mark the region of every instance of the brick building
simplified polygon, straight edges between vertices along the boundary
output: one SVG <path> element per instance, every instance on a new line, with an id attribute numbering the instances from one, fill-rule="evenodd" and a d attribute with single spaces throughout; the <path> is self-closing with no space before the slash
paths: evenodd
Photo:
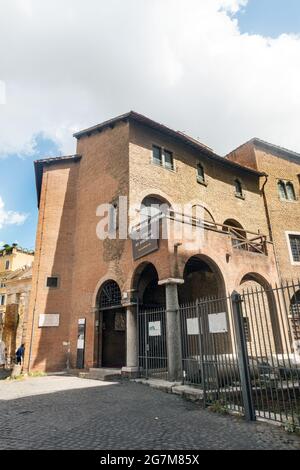
<path id="1" fill-rule="evenodd" d="M 134 112 L 126 114 L 76 134 L 77 144 L 77 155 L 40 160 L 35 163 L 39 213 L 35 261 L 29 319 L 33 327 L 28 329 L 25 364 L 31 369 L 58 370 L 67 367 L 122 367 L 125 373 L 135 372 L 138 365 L 137 320 L 137 305 L 143 308 L 167 305 L 168 355 L 178 365 L 178 322 L 176 315 L 179 303 L 207 296 L 223 296 L 250 283 L 265 288 L 280 280 L 279 267 L 286 265 L 288 270 L 283 275 L 295 275 L 286 251 L 281 266 L 278 253 L 274 250 L 271 214 L 272 189 L 268 194 L 266 184 L 269 167 L 261 167 L 237 157 L 223 158 L 217 155 L 208 147 L 180 132 L 176 132 Z M 120 234 L 127 222 L 131 228 L 130 233 L 140 233 L 159 226 L 160 238 L 145 241 L 133 240 Z M 118 235 L 102 240 L 99 236 L 104 204 L 109 204 L 107 222 L 109 231 Z M 193 243 L 179 227 L 189 227 L 193 234 Z M 285 182 L 293 178 L 283 170 L 280 178 Z M 125 196 L 130 210 L 129 218 L 123 208 Z M 298 231 L 296 222 L 291 231 Z"/>

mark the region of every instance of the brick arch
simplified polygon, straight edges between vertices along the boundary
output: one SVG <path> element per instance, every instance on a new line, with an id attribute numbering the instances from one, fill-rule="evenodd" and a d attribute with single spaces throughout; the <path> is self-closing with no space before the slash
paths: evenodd
<path id="1" fill-rule="evenodd" d="M 137 298 L 140 304 L 150 304 L 150 300 L 151 294 L 153 297 L 153 304 L 165 304 L 164 293 L 164 287 L 158 285 L 159 277 L 159 271 L 156 267 L 152 262 L 145 261 L 138 265 L 134 272 L 132 276 L 131 283 L 131 288 L 134 292 L 135 297 Z"/>
<path id="2" fill-rule="evenodd" d="M 263 274 L 256 272 L 248 272 L 241 277 L 238 290 L 246 293 L 244 301 L 245 301 L 249 315 L 254 315 L 253 324 L 258 326 L 257 330 L 261 329 L 263 332 L 256 334 L 259 340 L 260 335 L 264 336 L 268 339 L 267 343 L 273 343 L 277 354 L 283 352 L 280 323 L 278 315 L 278 308 L 281 308 L 277 303 L 271 284 Z"/>
<path id="3" fill-rule="evenodd" d="M 140 192 L 139 196 L 135 202 L 140 205 L 142 204 L 142 201 L 148 197 L 152 197 L 160 199 L 164 202 L 168 203 L 172 208 L 175 204 L 170 195 L 165 193 L 165 192 L 157 188 L 156 188 L 152 190 L 154 191 L 148 189 Z"/>
<path id="4" fill-rule="evenodd" d="M 117 283 L 119 286 L 122 293 L 122 288 L 121 288 L 117 278 L 113 275 L 109 273 L 108 273 L 100 279 L 97 284 L 94 290 L 92 298 L 92 305 L 95 310 L 97 307 L 97 299 L 102 286 L 107 282 L 109 281 L 113 281 Z"/>
<path id="5" fill-rule="evenodd" d="M 181 272 L 181 277 L 186 281 L 183 285 L 179 287 L 180 296 L 181 300 L 189 300 L 189 296 L 193 300 L 196 298 L 212 296 L 225 297 L 226 293 L 226 288 L 224 276 L 218 264 L 209 256 L 202 254 L 197 254 L 186 259 L 184 266 Z"/>

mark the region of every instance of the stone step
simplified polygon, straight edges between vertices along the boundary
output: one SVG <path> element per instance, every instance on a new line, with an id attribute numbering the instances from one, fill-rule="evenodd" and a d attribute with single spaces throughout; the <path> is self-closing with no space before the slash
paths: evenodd
<path id="1" fill-rule="evenodd" d="M 95 368 L 91 368 L 90 367 L 89 372 L 83 372 L 79 373 L 79 377 L 82 378 L 95 380 L 108 381 L 112 380 L 117 377 L 121 377 L 121 369 Z"/>

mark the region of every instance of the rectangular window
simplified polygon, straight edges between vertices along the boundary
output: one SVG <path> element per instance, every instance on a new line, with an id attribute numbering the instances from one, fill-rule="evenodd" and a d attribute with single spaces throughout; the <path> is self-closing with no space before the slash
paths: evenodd
<path id="1" fill-rule="evenodd" d="M 155 164 L 162 165 L 162 150 L 161 148 L 157 146 L 153 146 L 153 161 Z"/>
<path id="2" fill-rule="evenodd" d="M 3 306 L 5 305 L 5 295 L 1 295 L 0 298 L 0 305 Z"/>
<path id="3" fill-rule="evenodd" d="M 153 163 L 164 167 L 165 168 L 170 170 L 174 170 L 174 168 L 173 153 L 170 151 L 162 148 L 158 146 L 153 145 Z"/>
<path id="4" fill-rule="evenodd" d="M 49 288 L 57 288 L 58 286 L 58 277 L 47 277 L 47 281 L 46 286 Z"/>
<path id="5" fill-rule="evenodd" d="M 164 164 L 165 168 L 173 170 L 174 167 L 173 162 L 173 156 L 172 152 L 168 151 L 169 150 L 164 150 Z"/>
<path id="6" fill-rule="evenodd" d="M 5 264 L 5 269 L 8 270 L 9 270 L 10 266 L 10 262 L 8 259 Z"/>
<path id="7" fill-rule="evenodd" d="M 298 263 L 299 262 L 300 264 L 300 233 L 299 235 L 289 234 L 289 239 L 291 252 L 293 261 Z"/>

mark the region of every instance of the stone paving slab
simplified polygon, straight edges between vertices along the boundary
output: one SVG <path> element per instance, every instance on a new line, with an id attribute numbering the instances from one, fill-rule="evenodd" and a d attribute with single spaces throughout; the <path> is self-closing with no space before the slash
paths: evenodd
<path id="1" fill-rule="evenodd" d="M 20 387 L 25 387 L 34 382 L 27 394 L 31 391 L 33 395 L 20 398 L 0 401 L 0 449 L 47 449 L 148 450 L 175 450 L 230 449 L 273 450 L 277 449 L 300 450 L 300 441 L 298 437 L 288 434 L 278 427 L 260 423 L 246 423 L 243 419 L 215 414 L 192 402 L 187 401 L 177 395 L 163 392 L 141 384 L 123 380 L 119 381 L 118 385 L 77 379 L 74 383 L 74 377 L 41 377 L 22 382 L 12 382 L 8 387 L 12 396 L 20 396 Z M 45 389 L 51 389 L 53 393 L 45 393 Z M 1 394 L 5 387 L 1 383 Z M 60 391 L 54 392 L 57 388 L 59 383 Z M 81 388 L 74 388 L 77 383 Z"/>
<path id="2" fill-rule="evenodd" d="M 87 380 L 76 377 L 65 376 L 57 375 L 58 376 L 50 375 L 52 376 L 29 378 L 31 377 L 22 380 L 10 381 L 0 381 L 0 401 L 14 400 L 19 398 L 52 393 L 63 391 L 81 389 L 85 389 L 93 387 L 97 387 L 113 385 L 115 383 L 109 382 L 100 382 L 97 380 Z"/>

